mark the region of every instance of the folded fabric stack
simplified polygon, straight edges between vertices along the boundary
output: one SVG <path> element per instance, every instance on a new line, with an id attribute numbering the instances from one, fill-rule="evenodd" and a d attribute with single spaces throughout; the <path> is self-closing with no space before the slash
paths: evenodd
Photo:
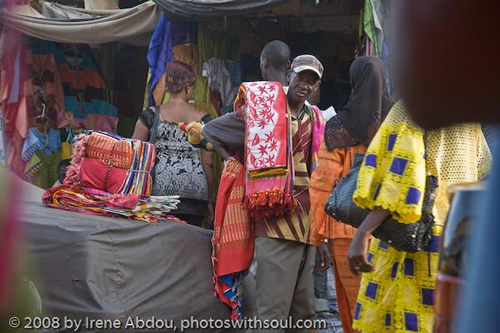
<path id="1" fill-rule="evenodd" d="M 113 134 L 96 131 L 92 131 L 81 134 L 77 137 L 74 147 L 71 165 L 67 171 L 64 184 L 54 187 L 46 191 L 42 199 L 44 205 L 55 208 L 89 214 L 97 215 L 126 217 L 153 223 L 165 221 L 183 221 L 167 213 L 177 209 L 179 202 L 179 196 L 150 196 L 152 188 L 152 180 L 151 173 L 155 159 L 155 146 L 147 142 L 123 138 Z"/>
<path id="2" fill-rule="evenodd" d="M 113 194 L 134 194 L 144 196 L 150 196 L 152 188 L 152 182 L 151 171 L 154 165 L 155 157 L 155 150 L 154 145 L 138 140 L 127 139 L 113 134 L 95 131 L 81 134 L 76 141 L 71 165 L 67 172 L 67 176 L 64 183 L 70 185 L 76 185 L 101 190 Z"/>
<path id="3" fill-rule="evenodd" d="M 71 211 L 94 215 L 113 216 L 118 216 L 136 219 L 152 223 L 156 223 L 166 221 L 175 221 L 184 222 L 168 213 L 176 209 L 179 203 L 178 196 L 162 196 L 142 197 L 138 195 L 124 194 L 111 194 L 99 190 L 63 184 L 52 188 L 46 191 L 42 199 L 43 204 L 50 207 Z"/>

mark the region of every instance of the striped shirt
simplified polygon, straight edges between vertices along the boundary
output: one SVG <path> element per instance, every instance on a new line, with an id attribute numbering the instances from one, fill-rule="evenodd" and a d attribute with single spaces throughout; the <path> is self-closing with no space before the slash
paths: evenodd
<path id="1" fill-rule="evenodd" d="M 262 236 L 300 242 L 309 244 L 310 224 L 309 211 L 310 207 L 309 190 L 310 167 L 312 144 L 312 119 L 310 115 L 311 110 L 306 108 L 308 112 L 302 111 L 298 118 L 292 117 L 291 125 L 292 129 L 292 140 L 294 171 L 293 188 L 294 198 L 296 203 L 293 214 L 281 217 L 267 218 L 259 219 L 255 221 L 255 236 Z"/>

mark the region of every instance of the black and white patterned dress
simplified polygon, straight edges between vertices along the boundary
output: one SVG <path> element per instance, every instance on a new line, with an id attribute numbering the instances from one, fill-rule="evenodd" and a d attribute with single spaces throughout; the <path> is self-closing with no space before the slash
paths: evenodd
<path id="1" fill-rule="evenodd" d="M 178 123 L 161 120 L 161 115 L 157 131 L 157 138 L 155 143 L 156 155 L 155 175 L 152 195 L 160 196 L 165 195 L 179 195 L 181 198 L 181 204 L 174 215 L 181 215 L 188 214 L 202 217 L 207 215 L 207 210 L 208 188 L 201 161 L 200 149 L 192 146 L 188 141 L 188 135 L 179 128 Z M 154 114 L 152 110 L 148 109 L 141 114 L 140 118 L 145 125 L 149 128 L 153 125 L 154 119 Z M 210 116 L 205 116 L 201 121 L 205 123 L 211 120 Z"/>

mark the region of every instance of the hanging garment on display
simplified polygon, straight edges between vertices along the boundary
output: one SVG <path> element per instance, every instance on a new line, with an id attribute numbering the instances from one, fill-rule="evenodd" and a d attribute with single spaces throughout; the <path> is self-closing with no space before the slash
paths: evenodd
<path id="1" fill-rule="evenodd" d="M 23 176 L 22 178 L 27 181 L 31 183 L 35 182 L 34 181 L 34 178 L 37 174 L 38 173 L 41 166 L 41 161 L 35 153 L 26 164 Z"/>
<path id="2" fill-rule="evenodd" d="M 50 129 L 47 134 L 41 133 L 38 129 L 34 128 L 30 128 L 29 135 L 24 141 L 21 159 L 26 162 L 38 151 L 45 155 L 50 155 L 56 152 L 61 150 L 61 135 L 59 130 Z"/>
<path id="3" fill-rule="evenodd" d="M 25 94 L 25 86 L 22 79 L 26 74 L 25 59 L 21 35 L 15 31 L 7 28 L 3 30 L 0 42 L 1 57 L 4 64 L 9 64 L 9 66 L 2 66 L 1 79 L 1 92 L 3 119 L 3 134 L 6 141 L 5 144 L 8 149 L 8 156 L 6 156 L 6 161 L 13 171 L 21 177 L 24 172 L 24 163 L 20 158 L 24 138 L 28 137 L 29 133 L 29 120 L 27 102 L 27 98 Z"/>
<path id="4" fill-rule="evenodd" d="M 173 47 L 173 56 L 174 60 L 182 62 L 190 66 L 195 74 L 196 76 L 198 69 L 198 52 L 197 45 L 189 43 L 184 44 L 180 44 Z"/>
<path id="5" fill-rule="evenodd" d="M 204 25 L 200 25 L 198 29 L 198 35 L 197 39 L 198 47 L 199 71 L 202 72 L 203 66 L 206 61 L 213 57 L 219 59 L 224 59 L 224 50 L 222 37 L 220 33 L 215 32 Z"/>
<path id="6" fill-rule="evenodd" d="M 241 65 L 239 62 L 231 61 L 226 61 L 225 64 L 226 69 L 229 73 L 232 86 L 228 99 L 224 106 L 222 113 L 225 114 L 229 112 L 233 111 L 233 102 L 236 98 L 238 93 L 239 87 L 242 82 L 241 69 Z"/>
<path id="7" fill-rule="evenodd" d="M 57 51 L 55 44 L 28 37 L 27 42 L 28 46 L 26 59 L 26 63 L 29 76 L 26 82 L 26 89 L 32 97 L 32 104 L 30 103 L 31 112 L 34 116 L 33 126 L 40 128 L 52 127 L 57 129 L 58 120 L 65 119 L 64 112 L 64 92 L 57 65 L 55 58 Z"/>
<path id="8" fill-rule="evenodd" d="M 233 87 L 230 74 L 226 68 L 223 60 L 214 58 L 212 58 L 203 64 L 203 68 L 202 75 L 208 77 L 209 83 L 210 88 L 219 92 L 221 96 L 222 102 L 222 110 L 224 111 L 226 107 L 231 106 L 234 100 L 235 99 L 231 99 L 233 92 Z"/>
<path id="9" fill-rule="evenodd" d="M 42 142 L 40 142 L 39 138 L 36 134 L 37 130 L 35 128 L 31 128 L 29 136 L 24 140 L 23 147 L 21 155 L 21 160 L 26 161 L 30 160 L 33 155 L 41 148 L 42 144 Z"/>
<path id="10" fill-rule="evenodd" d="M 38 172 L 35 176 L 33 180 L 33 184 L 41 188 L 46 189 L 50 188 L 57 182 L 58 178 L 58 165 L 61 161 L 61 155 L 60 151 L 58 151 L 48 155 L 44 155 L 41 151 L 37 151 L 35 155 L 40 159 L 40 166 Z"/>
<path id="11" fill-rule="evenodd" d="M 89 46 L 63 45 L 33 38 L 29 38 L 28 42 L 32 53 L 31 66 L 33 76 L 29 85 L 33 91 L 33 106 L 38 125 L 53 127 L 62 127 L 69 126 L 73 128 L 94 129 L 115 133 L 117 121 L 117 109 L 111 103 L 111 96 L 106 89 L 103 78 L 98 72 Z M 55 118 L 54 123 L 50 122 Z"/>
<path id="12" fill-rule="evenodd" d="M 149 80 L 150 84 L 148 102 L 149 100 L 148 106 L 156 105 L 160 105 L 164 95 L 165 89 L 165 71 L 168 63 L 173 61 L 173 52 L 171 34 L 171 25 L 165 15 L 163 15 L 154 32 L 150 42 L 147 55 L 151 76 Z"/>
<path id="13" fill-rule="evenodd" d="M 88 46 L 78 47 L 72 46 L 59 46 L 56 55 L 56 59 L 60 73 L 65 95 L 65 101 L 66 121 L 63 120 L 58 123 L 58 127 L 64 127 L 68 125 L 75 129 L 81 128 L 99 130 L 107 132 L 116 132 L 116 129 L 118 112 L 116 107 L 109 103 L 108 93 L 102 76 L 97 72 L 97 68 L 90 49 Z"/>
<path id="14" fill-rule="evenodd" d="M 169 22 L 165 15 L 163 16 L 156 28 L 150 43 L 147 56 L 149 66 L 149 70 L 147 84 L 147 103 L 144 104 L 144 108 L 154 105 L 160 105 L 168 101 L 165 83 L 165 73 L 168 63 L 174 60 L 182 61 L 190 66 L 196 74 L 198 71 L 198 50 L 196 44 L 198 39 L 197 34 L 197 24 L 191 23 L 179 23 Z"/>

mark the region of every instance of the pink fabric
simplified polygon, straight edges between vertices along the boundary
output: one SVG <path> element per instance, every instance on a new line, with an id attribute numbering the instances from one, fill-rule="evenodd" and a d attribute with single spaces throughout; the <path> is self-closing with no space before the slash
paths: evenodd
<path id="1" fill-rule="evenodd" d="M 114 133 L 116 132 L 116 127 L 118 120 L 118 118 L 110 116 L 101 115 L 97 114 L 98 115 L 92 115 L 92 116 L 95 120 L 95 125 L 93 129 L 103 131 L 103 132 Z"/>
<path id="2" fill-rule="evenodd" d="M 73 154 L 71 164 L 68 168 L 66 173 L 66 177 L 63 184 L 71 185 L 75 185 L 80 184 L 81 180 L 80 171 L 82 165 L 85 158 L 85 152 L 87 148 L 87 144 L 89 136 L 85 135 L 80 135 L 74 145 L 73 150 Z"/>
<path id="3" fill-rule="evenodd" d="M 312 105 L 313 115 L 313 121 L 312 144 L 312 166 L 313 170 L 318 166 L 319 162 L 319 151 L 321 143 L 323 139 L 325 128 L 325 123 L 323 118 L 322 113 L 318 107 Z"/>
<path id="4" fill-rule="evenodd" d="M 100 189 L 106 189 L 110 193 L 114 194 L 119 192 L 127 176 L 127 169 L 111 168 L 105 163 L 99 160 L 88 157 L 84 159 L 80 169 L 81 185 L 85 187 Z"/>
<path id="5" fill-rule="evenodd" d="M 109 195 L 109 193 L 105 191 L 93 188 L 84 188 L 83 190 L 84 192 L 92 195 L 103 196 Z"/>
<path id="6" fill-rule="evenodd" d="M 139 203 L 140 196 L 138 195 L 129 195 L 117 194 L 110 197 L 103 197 L 102 200 L 106 202 L 109 206 L 114 207 L 121 208 L 132 209 L 136 208 Z"/>

